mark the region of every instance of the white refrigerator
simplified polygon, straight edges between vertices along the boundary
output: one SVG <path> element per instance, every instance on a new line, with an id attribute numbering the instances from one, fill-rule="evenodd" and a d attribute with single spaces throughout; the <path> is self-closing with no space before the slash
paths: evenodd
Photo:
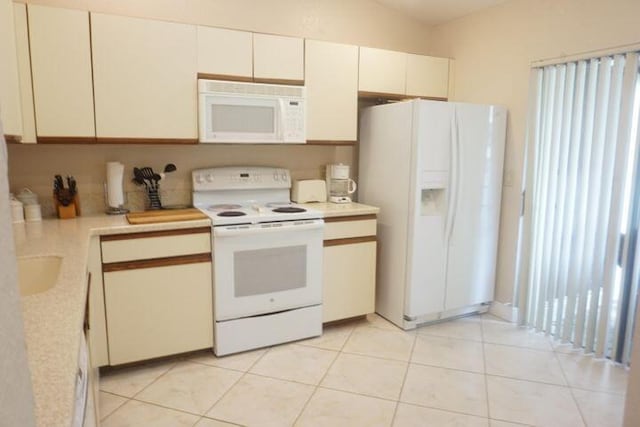
<path id="1" fill-rule="evenodd" d="M 364 110 L 361 119 L 359 153 L 359 201 L 380 207 L 378 235 L 379 243 L 376 312 L 404 329 L 410 329 L 419 324 L 479 311 L 485 311 L 494 294 L 507 110 L 499 106 L 413 100 L 370 107 Z"/>

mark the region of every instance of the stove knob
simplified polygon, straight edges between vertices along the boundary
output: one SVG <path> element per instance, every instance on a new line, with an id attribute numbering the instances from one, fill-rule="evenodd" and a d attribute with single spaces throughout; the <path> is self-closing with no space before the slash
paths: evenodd
<path id="1" fill-rule="evenodd" d="M 282 182 L 283 181 L 287 181 L 287 176 L 286 172 L 283 172 L 281 175 Z"/>
<path id="2" fill-rule="evenodd" d="M 280 177 L 278 173 L 276 172 L 274 172 L 274 179 L 275 181 L 279 181 L 280 179 Z"/>
<path id="3" fill-rule="evenodd" d="M 196 183 L 201 184 L 205 181 L 204 180 L 202 176 L 203 175 L 196 175 L 195 178 Z"/>
<path id="4" fill-rule="evenodd" d="M 206 181 L 210 183 L 214 181 L 214 175 L 212 174 L 208 174 L 206 177 Z"/>

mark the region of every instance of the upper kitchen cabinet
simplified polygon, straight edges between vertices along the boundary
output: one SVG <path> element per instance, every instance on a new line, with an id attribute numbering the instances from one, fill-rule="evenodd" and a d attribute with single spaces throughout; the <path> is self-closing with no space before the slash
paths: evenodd
<path id="1" fill-rule="evenodd" d="M 448 95 L 449 71 L 449 60 L 446 58 L 440 58 L 411 54 L 407 54 L 406 85 L 406 94 L 412 96 L 420 97 L 439 98 L 446 99 Z"/>
<path id="2" fill-rule="evenodd" d="M 449 59 L 410 54 L 393 51 L 361 47 L 359 65 L 359 90 L 361 96 L 376 96 L 393 98 L 412 97 L 419 97 L 446 100 L 448 95 L 449 69 Z"/>
<path id="3" fill-rule="evenodd" d="M 18 64 L 18 71 L 20 98 L 22 118 L 22 143 L 36 143 L 33 88 L 31 70 L 31 64 L 26 4 L 22 3 L 13 3 L 16 45 Z"/>
<path id="4" fill-rule="evenodd" d="M 404 94 L 406 83 L 406 53 L 364 47 L 360 47 L 359 76 L 359 91 L 371 94 Z"/>
<path id="5" fill-rule="evenodd" d="M 295 84 L 304 84 L 304 39 L 289 37 L 255 33 L 253 39 L 254 81 L 268 83 Z"/>
<path id="6" fill-rule="evenodd" d="M 197 71 L 200 76 L 213 79 L 252 81 L 253 77 L 252 38 L 252 33 L 247 32 L 209 27 L 197 26 Z"/>
<path id="7" fill-rule="evenodd" d="M 12 2 L 8 0 L 0 0 L 0 56 L 3 60 L 0 60 L 0 119 L 2 123 L 2 131 L 6 135 L 8 140 L 15 142 L 20 142 L 23 133 L 22 126 L 17 57 L 14 30 L 14 23 Z"/>
<path id="8" fill-rule="evenodd" d="M 358 81 L 358 47 L 354 46 L 313 40 L 306 40 L 305 55 L 305 84 L 307 92 L 307 141 L 357 141 Z"/>
<path id="9" fill-rule="evenodd" d="M 95 140 L 94 114 L 89 17 L 88 12 L 83 11 L 28 5 L 28 18 L 37 138 L 38 142 L 90 142 Z"/>
<path id="10" fill-rule="evenodd" d="M 98 142 L 163 143 L 197 143 L 197 41 L 196 26 L 143 19 L 92 13 L 92 45 L 94 72 L 95 116 Z"/>

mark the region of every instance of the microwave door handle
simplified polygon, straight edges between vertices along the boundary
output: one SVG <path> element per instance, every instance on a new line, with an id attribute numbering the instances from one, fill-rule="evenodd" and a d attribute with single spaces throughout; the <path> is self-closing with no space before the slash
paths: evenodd
<path id="1" fill-rule="evenodd" d="M 277 136 L 278 141 L 284 141 L 285 118 L 285 104 L 284 100 L 279 98 L 278 101 L 278 112 L 277 110 L 278 124 Z"/>

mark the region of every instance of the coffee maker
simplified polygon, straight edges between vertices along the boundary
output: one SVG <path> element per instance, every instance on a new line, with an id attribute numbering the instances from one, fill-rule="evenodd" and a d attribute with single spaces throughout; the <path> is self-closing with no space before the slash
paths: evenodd
<path id="1" fill-rule="evenodd" d="M 329 197 L 329 201 L 333 203 L 351 203 L 352 201 L 350 195 L 354 193 L 357 187 L 355 181 L 349 178 L 350 169 L 349 165 L 339 164 L 331 164 L 326 166 L 326 176 L 327 192 Z"/>

